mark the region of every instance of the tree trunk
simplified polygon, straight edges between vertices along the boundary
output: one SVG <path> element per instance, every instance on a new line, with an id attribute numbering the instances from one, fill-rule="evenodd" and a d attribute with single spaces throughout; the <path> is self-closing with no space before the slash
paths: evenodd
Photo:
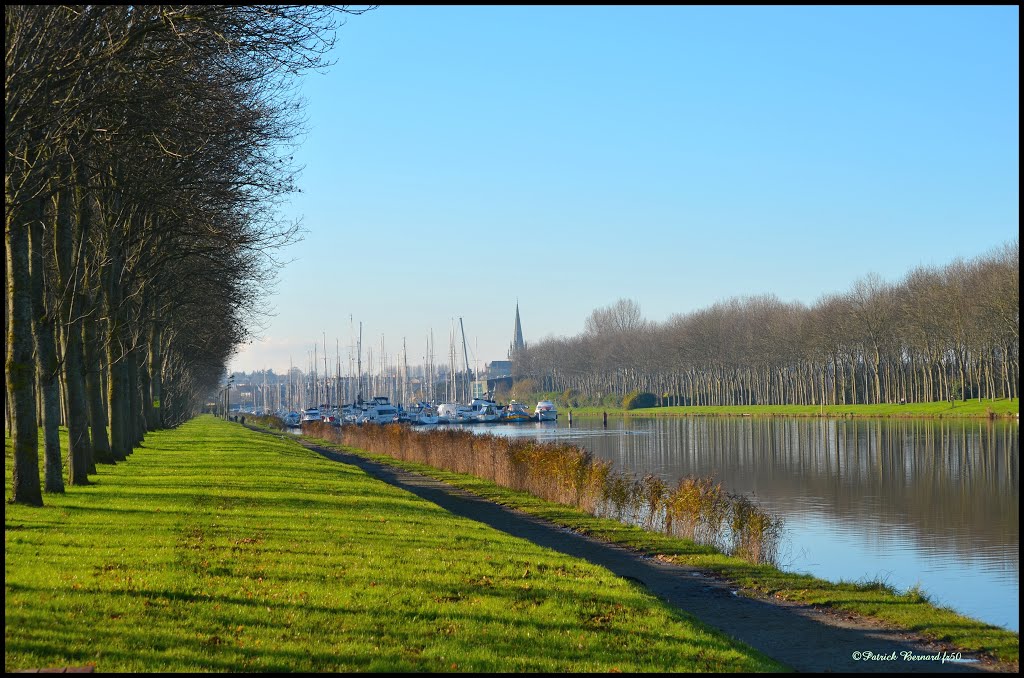
<path id="1" fill-rule="evenodd" d="M 111 449 L 114 458 L 117 462 L 126 459 L 131 450 L 127 428 L 130 412 L 128 389 L 127 369 L 122 352 L 120 343 L 112 336 L 108 346 L 108 392 L 108 409 L 110 421 Z"/>
<path id="2" fill-rule="evenodd" d="M 161 415 L 162 407 L 161 397 L 162 385 L 161 373 L 162 369 L 161 344 L 161 325 L 159 321 L 154 321 L 151 332 L 150 353 L 150 364 L 149 368 L 151 384 L 153 419 L 151 423 L 151 430 L 161 429 L 164 425 Z"/>
<path id="3" fill-rule="evenodd" d="M 6 279 L 8 305 L 10 316 L 7 328 L 6 373 L 6 392 L 13 411 L 12 424 L 13 466 L 12 473 L 12 503 L 42 506 L 42 494 L 39 475 L 38 436 L 33 384 L 34 378 L 32 316 L 30 288 L 28 226 L 16 220 L 15 209 L 7 214 L 5 233 Z"/>
<path id="4" fill-rule="evenodd" d="M 129 426 L 131 410 L 127 368 L 127 343 L 123 335 L 125 331 L 123 296 L 118 278 L 122 271 L 120 246 L 115 228 L 111 237 L 109 261 L 104 270 L 103 288 L 108 319 L 107 363 L 108 369 L 108 414 L 110 422 L 111 450 L 115 461 L 125 460 L 131 451 L 131 434 Z"/>
<path id="5" fill-rule="evenodd" d="M 81 320 L 66 325 L 63 337 L 65 349 L 64 370 L 68 406 L 69 452 L 69 485 L 89 485 L 88 473 L 93 461 L 88 426 L 82 339 L 81 334 Z"/>
<path id="6" fill-rule="evenodd" d="M 41 409 L 44 443 L 44 488 L 46 492 L 61 493 L 65 491 L 63 479 L 59 433 L 61 411 L 59 381 L 60 369 L 55 347 L 54 332 L 54 315 L 52 307 L 48 309 L 45 298 L 45 275 L 43 251 L 43 216 L 42 198 L 33 200 L 33 217 L 30 223 L 30 267 L 34 322 L 38 387 L 42 403 Z"/>
<path id="7" fill-rule="evenodd" d="M 136 344 L 129 352 L 127 358 L 127 365 L 129 396 L 130 417 L 129 422 L 129 432 L 132 450 L 143 442 L 146 427 L 142 401 L 142 393 L 139 364 L 140 360 L 139 353 L 139 348 Z"/>
<path id="8" fill-rule="evenodd" d="M 85 353 L 86 369 L 85 376 L 89 423 L 93 447 L 93 458 L 96 463 L 115 464 L 107 432 L 107 418 L 104 401 L 102 377 L 103 366 L 102 353 L 99 349 L 99 340 L 97 322 L 93 317 L 84 320 Z"/>
<path id="9" fill-rule="evenodd" d="M 70 290 L 66 309 L 62 309 L 62 342 L 64 349 L 64 361 L 63 366 L 69 438 L 68 485 L 88 485 L 88 470 L 92 462 L 91 442 L 89 438 L 87 416 L 87 403 L 85 397 L 83 352 L 81 327 L 82 307 L 81 262 L 74 261 L 73 255 L 80 241 L 76 229 L 76 219 L 80 218 L 78 206 L 72 203 L 73 193 L 65 192 L 57 196 L 54 242 L 54 251 L 58 274 L 63 289 Z"/>

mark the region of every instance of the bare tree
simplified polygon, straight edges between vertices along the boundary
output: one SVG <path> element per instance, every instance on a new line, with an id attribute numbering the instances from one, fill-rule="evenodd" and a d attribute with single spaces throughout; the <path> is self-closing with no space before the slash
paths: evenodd
<path id="1" fill-rule="evenodd" d="M 608 394 L 640 389 L 658 393 L 664 400 L 695 405 L 869 403 L 947 399 L 954 397 L 1015 397 L 1019 389 L 1019 249 L 1015 240 L 972 262 L 954 261 L 942 268 L 917 268 L 895 285 L 870 274 L 855 282 L 849 292 L 824 296 L 811 306 L 781 301 L 770 294 L 726 300 L 689 313 L 674 315 L 662 326 L 643 322 L 637 303 L 626 300 L 595 310 L 587 319 L 584 331 L 576 337 L 541 339 L 517 357 L 516 379 L 532 379 L 546 391 L 574 390 L 580 400 L 597 403 Z"/>

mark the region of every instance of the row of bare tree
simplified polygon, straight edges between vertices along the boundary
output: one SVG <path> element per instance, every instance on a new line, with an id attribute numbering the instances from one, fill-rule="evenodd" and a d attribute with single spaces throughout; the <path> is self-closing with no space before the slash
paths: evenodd
<path id="1" fill-rule="evenodd" d="M 893 285 L 872 274 L 856 282 L 847 293 L 824 296 L 810 307 L 768 295 L 733 299 L 687 314 L 675 315 L 663 324 L 644 321 L 638 303 L 624 299 L 593 312 L 580 336 L 537 341 L 515 356 L 516 379 L 534 379 L 543 391 L 573 390 L 595 403 L 608 395 L 642 391 L 658 394 L 669 404 L 705 405 L 800 404 L 804 405 L 921 402 L 955 399 L 1019 397 L 1019 242 L 1015 240 L 971 261 L 957 260 L 943 267 L 919 267 Z"/>
<path id="2" fill-rule="evenodd" d="M 64 491 L 59 425 L 68 427 L 67 483 L 87 484 L 96 464 L 123 461 L 148 430 L 177 424 L 191 417 L 223 378 L 227 361 L 258 319 L 260 295 L 274 279 L 273 251 L 296 238 L 297 226 L 276 221 L 273 208 L 291 188 L 295 172 L 288 151 L 301 123 L 294 74 L 323 66 L 344 8 L 297 6 L 18 6 L 5 7 L 6 54 L 5 71 L 6 420 L 14 448 L 12 502 L 42 504 L 37 433 L 42 423 L 46 492 Z"/>

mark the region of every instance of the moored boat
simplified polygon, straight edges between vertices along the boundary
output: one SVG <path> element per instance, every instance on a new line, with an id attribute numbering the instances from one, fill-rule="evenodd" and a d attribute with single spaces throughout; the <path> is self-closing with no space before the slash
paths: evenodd
<path id="1" fill-rule="evenodd" d="M 523 404 L 513 399 L 505 409 L 503 420 L 510 422 L 523 422 L 530 421 L 535 417 L 526 408 Z"/>
<path id="2" fill-rule="evenodd" d="M 439 423 L 458 424 L 472 422 L 472 408 L 466 405 L 459 403 L 443 403 L 438 406 L 437 411 Z"/>
<path id="3" fill-rule="evenodd" d="M 356 419 L 357 424 L 373 423 L 378 424 L 395 423 L 399 421 L 400 417 L 400 413 L 397 407 L 391 404 L 389 398 L 382 396 L 378 396 L 368 403 L 364 403 L 364 407 L 362 412 Z"/>
<path id="4" fill-rule="evenodd" d="M 430 403 L 424 402 L 420 402 L 409 408 L 409 422 L 414 425 L 433 425 L 439 423 L 439 418 L 437 410 Z"/>
<path id="5" fill-rule="evenodd" d="M 499 421 L 502 417 L 502 407 L 495 401 L 491 397 L 489 392 L 482 397 L 472 399 L 470 406 L 471 413 L 470 414 L 471 420 L 475 422 L 486 423 Z"/>
<path id="6" fill-rule="evenodd" d="M 499 421 L 502 417 L 502 413 L 500 407 L 495 403 L 483 403 L 474 409 L 472 416 L 474 421 L 482 423 L 490 423 Z"/>
<path id="7" fill-rule="evenodd" d="M 342 424 L 354 424 L 364 409 L 357 403 L 349 403 L 341 406 L 339 413 Z"/>
<path id="8" fill-rule="evenodd" d="M 557 409 L 554 403 L 548 400 L 543 400 L 538 402 L 535 411 L 535 415 L 538 421 L 553 421 L 557 420 Z"/>

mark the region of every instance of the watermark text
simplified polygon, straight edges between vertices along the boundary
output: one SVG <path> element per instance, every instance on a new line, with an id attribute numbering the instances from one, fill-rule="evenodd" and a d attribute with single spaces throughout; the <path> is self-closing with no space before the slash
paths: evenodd
<path id="1" fill-rule="evenodd" d="M 886 653 L 879 653 L 871 651 L 853 651 L 852 658 L 856 661 L 937 661 L 941 663 L 952 662 L 965 662 L 960 652 L 939 652 L 932 654 L 921 654 L 910 651 L 894 651 Z"/>

